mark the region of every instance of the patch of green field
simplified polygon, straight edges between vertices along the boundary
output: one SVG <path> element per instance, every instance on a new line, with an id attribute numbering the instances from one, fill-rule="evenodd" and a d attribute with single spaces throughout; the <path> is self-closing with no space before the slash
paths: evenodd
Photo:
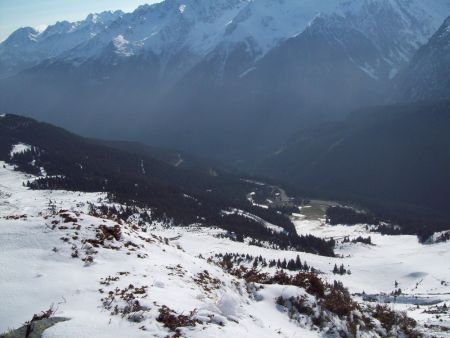
<path id="1" fill-rule="evenodd" d="M 305 216 L 306 219 L 313 220 L 321 219 L 325 218 L 326 211 L 328 207 L 338 205 L 338 203 L 329 201 L 311 200 L 309 204 L 302 206 L 300 213 Z"/>

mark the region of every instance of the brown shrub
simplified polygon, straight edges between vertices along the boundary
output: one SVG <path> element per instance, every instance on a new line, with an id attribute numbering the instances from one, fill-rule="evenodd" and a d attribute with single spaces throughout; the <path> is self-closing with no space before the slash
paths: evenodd
<path id="1" fill-rule="evenodd" d="M 401 330 L 410 338 L 420 338 L 421 334 L 414 329 L 417 324 L 415 320 L 411 318 L 407 317 L 406 313 L 402 312 L 396 312 L 392 310 L 386 305 L 377 305 L 374 310 L 373 316 L 379 320 L 381 324 L 387 331 L 391 331 L 394 326 Z"/>
<path id="2" fill-rule="evenodd" d="M 323 298 L 325 293 L 325 289 L 326 287 L 322 280 L 314 273 L 310 272 L 300 272 L 292 278 L 291 285 L 295 285 L 295 286 L 303 288 L 310 294 L 315 296 L 319 298 Z"/>
<path id="3" fill-rule="evenodd" d="M 357 304 L 353 301 L 351 297 L 347 291 L 340 290 L 336 288 L 331 288 L 330 292 L 325 295 L 323 300 L 321 304 L 324 308 L 337 315 L 340 317 L 349 316 L 353 310 L 357 309 Z"/>
<path id="4" fill-rule="evenodd" d="M 78 219 L 72 216 L 70 212 L 67 210 L 61 210 L 59 213 L 59 214 L 63 219 L 65 224 L 66 223 L 74 223 L 78 221 Z"/>
<path id="5" fill-rule="evenodd" d="M 215 290 L 219 289 L 222 284 L 222 282 L 218 279 L 211 276 L 207 270 L 204 270 L 204 271 L 197 274 L 193 279 L 195 283 L 203 288 L 205 292 L 212 292 L 210 291 Z"/>
<path id="6" fill-rule="evenodd" d="M 100 228 L 104 236 L 107 240 L 112 240 L 114 239 L 118 241 L 121 237 L 121 229 L 119 225 L 117 224 L 112 227 L 110 227 L 103 225 Z"/>
<path id="7" fill-rule="evenodd" d="M 175 314 L 177 313 L 166 306 L 162 306 L 159 310 L 159 316 L 155 319 L 159 322 L 163 323 L 165 327 L 166 327 L 172 331 L 179 333 L 179 327 L 191 327 L 196 326 L 197 320 L 193 319 L 194 311 L 191 312 L 189 316 Z"/>

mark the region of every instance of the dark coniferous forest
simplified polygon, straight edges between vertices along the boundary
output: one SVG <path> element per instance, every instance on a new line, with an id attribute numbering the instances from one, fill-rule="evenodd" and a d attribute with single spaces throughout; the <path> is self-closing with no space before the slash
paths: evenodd
<path id="1" fill-rule="evenodd" d="M 245 197 L 255 188 L 253 184 L 234 175 L 219 171 L 212 176 L 206 168 L 192 169 L 177 168 L 147 155 L 106 146 L 102 142 L 83 138 L 56 127 L 18 116 L 8 115 L 0 120 L 1 159 L 14 164 L 20 170 L 36 175 L 40 174 L 41 167 L 45 168 L 47 176 L 31 180 L 26 185 L 33 189 L 60 189 L 76 191 L 95 192 L 99 191 L 108 193 L 111 201 L 151 209 L 154 220 L 159 220 L 183 226 L 194 224 L 209 226 L 217 226 L 233 233 L 233 237 L 242 240 L 245 236 L 249 236 L 261 242 L 270 242 L 284 249 L 293 249 L 333 256 L 334 243 L 310 236 L 298 236 L 293 225 L 288 216 L 275 209 L 266 209 L 254 206 Z M 17 141 L 33 144 L 32 149 L 10 157 L 10 148 Z M 261 222 L 267 222 L 281 227 L 284 231 L 280 235 L 265 227 Z M 227 213 L 231 210 L 242 210 L 261 219 L 256 220 L 237 213 Z"/>

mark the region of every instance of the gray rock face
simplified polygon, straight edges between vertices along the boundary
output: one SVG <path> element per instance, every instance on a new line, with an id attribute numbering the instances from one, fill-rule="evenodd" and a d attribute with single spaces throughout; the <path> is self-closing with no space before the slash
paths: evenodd
<path id="1" fill-rule="evenodd" d="M 426 45 L 421 48 L 412 60 L 411 63 L 397 79 L 398 92 L 397 101 L 418 101 L 422 100 L 433 101 L 450 99 L 450 16 Z"/>
<path id="2" fill-rule="evenodd" d="M 60 317 L 50 317 L 52 318 L 47 318 L 40 320 L 32 322 L 28 329 L 28 325 L 24 325 L 18 329 L 7 332 L 0 335 L 1 338 L 22 338 L 26 337 L 31 338 L 41 338 L 45 330 L 57 324 L 57 323 L 69 320 L 68 318 Z M 29 335 L 27 337 L 27 331 Z"/>

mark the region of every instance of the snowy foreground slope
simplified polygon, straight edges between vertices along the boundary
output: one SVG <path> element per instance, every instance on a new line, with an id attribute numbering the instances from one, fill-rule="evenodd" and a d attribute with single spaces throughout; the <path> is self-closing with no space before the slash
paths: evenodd
<path id="1" fill-rule="evenodd" d="M 366 310 L 361 292 L 383 301 L 382 293 L 390 294 L 396 280 L 404 294 L 397 303 L 388 305 L 396 310 L 404 310 L 419 322 L 418 329 L 423 336 L 449 337 L 442 327 L 450 327 L 449 310 L 443 310 L 443 305 L 450 302 L 450 242 L 423 246 L 412 236 L 383 236 L 371 233 L 373 246 L 347 243 L 338 245 L 337 251 L 343 258 L 335 258 L 257 247 L 220 237 L 222 230 L 199 228 L 174 228 L 152 223 L 144 232 L 131 217 L 126 223 L 96 216 L 89 212 L 88 203 L 99 205 L 105 198 L 104 194 L 60 191 L 34 191 L 23 187 L 22 183 L 34 178 L 12 170 L 11 166 L 0 162 L 0 300 L 0 333 L 19 327 L 34 315 L 53 307 L 56 316 L 68 318 L 43 332 L 45 337 L 158 337 L 175 336 L 198 337 L 275 337 L 307 337 L 336 336 L 334 332 L 345 331 L 344 321 L 334 314 L 325 315 L 329 322 L 320 330 L 304 315 L 287 313 L 286 304 L 276 300 L 299 297 L 318 311 L 314 297 L 304 289 L 290 285 L 248 283 L 221 268 L 214 257 L 221 253 L 236 253 L 262 257 L 268 260 L 295 259 L 298 254 L 302 261 L 322 272 L 319 277 L 331 283 L 340 279 L 361 305 L 361 313 Z M 299 214 L 295 222 L 299 232 L 340 239 L 368 234 L 365 227 L 322 226 L 320 220 L 310 220 Z M 357 333 L 361 337 L 378 337 L 388 335 L 374 318 L 368 317 L 373 323 L 373 330 Z M 335 264 L 342 264 L 352 272 L 342 276 L 331 273 Z M 170 327 L 171 319 L 184 323 L 181 327 Z M 275 268 L 263 267 L 264 272 L 275 274 Z M 414 302 L 424 302 L 431 305 L 415 306 Z M 358 317 L 358 310 L 351 315 Z"/>

